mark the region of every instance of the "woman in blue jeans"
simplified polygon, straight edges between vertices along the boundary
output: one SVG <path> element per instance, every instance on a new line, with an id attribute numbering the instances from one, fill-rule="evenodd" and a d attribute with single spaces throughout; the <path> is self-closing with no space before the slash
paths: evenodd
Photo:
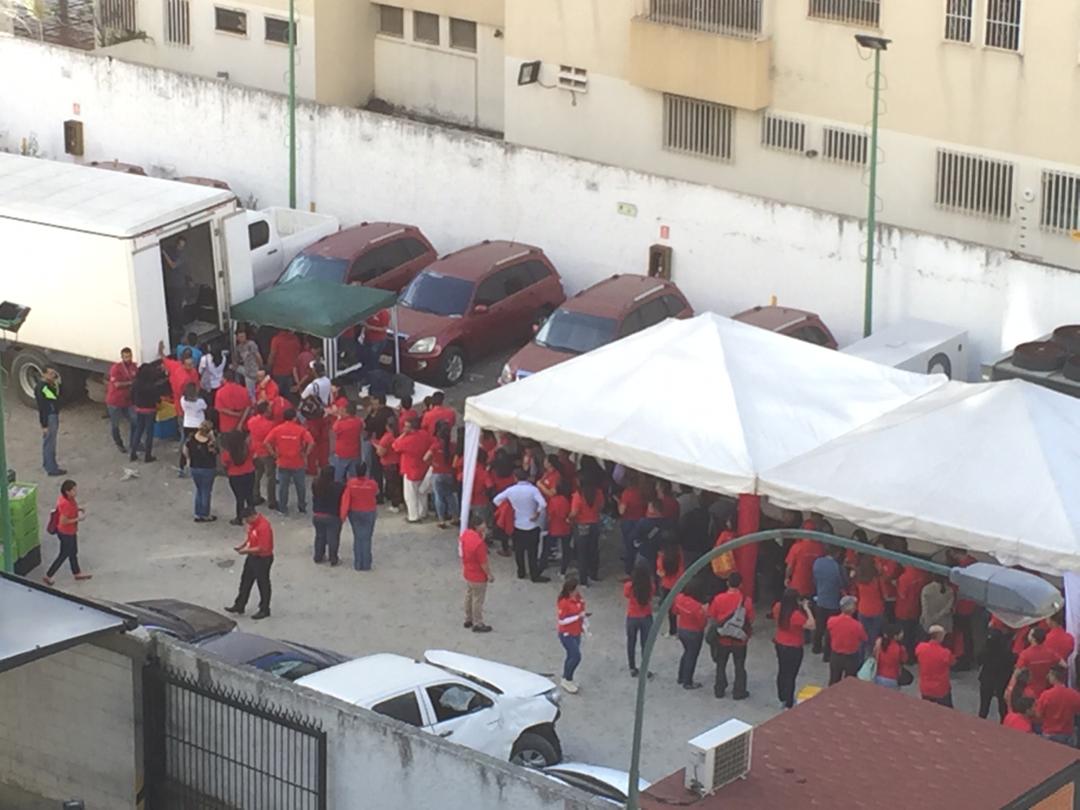
<path id="1" fill-rule="evenodd" d="M 218 450 L 212 423 L 206 419 L 185 441 L 182 450 L 183 456 L 191 471 L 191 476 L 195 486 L 194 505 L 194 522 L 211 522 L 217 519 L 211 512 L 211 499 L 214 480 L 216 473 Z"/>
<path id="2" fill-rule="evenodd" d="M 313 560 L 316 564 L 321 563 L 328 556 L 331 567 L 336 567 L 339 563 L 340 534 L 343 522 L 339 515 L 341 500 L 345 486 L 335 480 L 335 469 L 329 465 L 321 469 L 317 477 L 313 480 L 311 489 L 312 495 L 313 526 L 315 531 Z"/>
<path id="3" fill-rule="evenodd" d="M 434 435 L 435 441 L 425 455 L 423 460 L 430 465 L 432 473 L 432 485 L 439 528 L 444 529 L 457 517 L 459 510 L 457 487 L 453 466 L 455 450 L 451 440 L 451 427 L 446 421 L 440 421 L 435 424 Z"/>
<path id="4" fill-rule="evenodd" d="M 586 613 L 585 601 L 578 590 L 578 579 L 571 574 L 563 583 L 557 602 L 557 633 L 560 642 L 565 651 L 565 657 L 561 685 L 567 693 L 576 694 L 579 689 L 573 677 L 582 657 L 580 649 Z"/>
<path id="5" fill-rule="evenodd" d="M 361 461 L 355 468 L 341 495 L 339 515 L 342 522 L 349 520 L 353 535 L 354 569 L 360 571 L 367 571 L 372 569 L 372 539 L 376 516 L 376 501 L 379 490 L 377 483 L 367 476 L 367 466 Z"/>
<path id="6" fill-rule="evenodd" d="M 638 563 L 632 571 L 630 580 L 624 584 L 624 595 L 627 600 L 626 626 L 627 658 L 631 677 L 637 677 L 639 673 L 636 663 L 636 650 L 639 636 L 643 656 L 646 641 L 653 622 L 652 609 L 652 601 L 654 593 L 653 578 L 649 567 Z"/>

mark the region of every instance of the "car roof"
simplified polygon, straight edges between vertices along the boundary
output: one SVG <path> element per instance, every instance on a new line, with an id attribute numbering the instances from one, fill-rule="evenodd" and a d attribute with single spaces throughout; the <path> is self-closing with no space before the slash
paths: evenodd
<path id="1" fill-rule="evenodd" d="M 299 679 L 297 683 L 357 705 L 364 706 L 388 695 L 398 694 L 409 689 L 434 683 L 461 679 L 435 666 L 395 654 L 383 653 L 366 656 L 333 666 Z"/>
<path id="2" fill-rule="evenodd" d="M 314 255 L 330 258 L 352 259 L 361 253 L 374 240 L 400 232 L 414 234 L 419 233 L 419 229 L 411 225 L 389 222 L 364 222 L 358 225 L 346 228 L 319 240 L 302 251 L 305 255 Z"/>
<path id="3" fill-rule="evenodd" d="M 498 264 L 519 256 L 523 257 L 532 253 L 541 258 L 545 258 L 542 250 L 538 247 L 522 243 L 502 240 L 486 240 L 444 256 L 426 268 L 426 272 L 436 272 L 445 276 L 475 281 L 486 277 Z"/>
<path id="4" fill-rule="evenodd" d="M 191 640 L 197 640 L 230 632 L 236 625 L 235 620 L 216 612 L 201 606 L 174 599 L 151 599 L 130 602 L 126 604 L 139 619 L 141 624 L 164 629 L 183 635 Z"/>
<path id="5" fill-rule="evenodd" d="M 757 306 L 739 313 L 733 316 L 734 320 L 753 325 L 772 331 L 779 331 L 810 319 L 814 319 L 818 317 L 816 313 L 798 309 L 774 305 L 767 306 Z"/>
<path id="6" fill-rule="evenodd" d="M 297 650 L 291 644 L 255 634 L 240 631 L 236 631 L 216 638 L 202 645 L 202 649 L 232 663 L 246 663 L 271 653 Z"/>
<path id="7" fill-rule="evenodd" d="M 616 274 L 581 291 L 566 301 L 560 308 L 572 312 L 581 312 L 603 317 L 618 318 L 631 309 L 636 300 L 664 291 L 671 291 L 679 293 L 677 286 L 670 281 L 638 274 Z"/>

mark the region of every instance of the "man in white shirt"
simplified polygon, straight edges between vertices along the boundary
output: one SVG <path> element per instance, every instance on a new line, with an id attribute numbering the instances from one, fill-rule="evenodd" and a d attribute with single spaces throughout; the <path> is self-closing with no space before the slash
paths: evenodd
<path id="1" fill-rule="evenodd" d="M 325 365 L 320 361 L 314 361 L 312 365 L 315 377 L 303 390 L 301 394 L 301 400 L 311 397 L 317 398 L 325 408 L 329 406 L 331 397 L 331 382 L 329 378 L 326 374 Z"/>
<path id="2" fill-rule="evenodd" d="M 540 537 L 540 520 L 546 509 L 546 501 L 537 487 L 527 479 L 527 473 L 521 467 L 514 470 L 517 482 L 494 497 L 494 503 L 496 507 L 505 501 L 510 502 L 514 515 L 513 548 L 517 567 L 517 575 L 520 580 L 526 578 L 526 564 L 530 581 L 542 583 L 550 582 L 550 578 L 542 575 L 539 566 L 538 556 Z"/>

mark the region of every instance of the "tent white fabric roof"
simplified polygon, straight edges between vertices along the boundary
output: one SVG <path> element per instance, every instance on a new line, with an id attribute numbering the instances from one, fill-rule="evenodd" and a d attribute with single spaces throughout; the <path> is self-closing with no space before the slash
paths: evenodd
<path id="1" fill-rule="evenodd" d="M 669 320 L 534 375 L 465 401 L 465 421 L 490 429 L 503 430 L 574 451 L 620 462 L 639 470 L 685 484 L 730 494 L 754 493 L 759 473 L 814 449 L 946 383 L 945 376 L 909 373 L 795 340 L 709 313 L 686 320 Z"/>
<path id="2" fill-rule="evenodd" d="M 1021 380 L 980 384 L 951 383 L 809 453 L 762 474 L 759 490 L 774 502 L 843 516 L 867 528 L 991 553 L 1003 564 L 1020 564 L 1054 574 L 1080 568 L 1080 406 L 1075 399 Z"/>

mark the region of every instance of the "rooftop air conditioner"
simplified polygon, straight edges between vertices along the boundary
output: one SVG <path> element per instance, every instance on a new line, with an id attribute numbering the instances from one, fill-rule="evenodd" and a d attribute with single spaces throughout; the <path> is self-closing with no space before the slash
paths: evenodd
<path id="1" fill-rule="evenodd" d="M 750 770 L 752 735 L 753 727 L 739 720 L 732 719 L 700 735 L 689 741 L 690 759 L 685 772 L 685 788 L 705 796 L 738 779 L 745 778 Z"/>

